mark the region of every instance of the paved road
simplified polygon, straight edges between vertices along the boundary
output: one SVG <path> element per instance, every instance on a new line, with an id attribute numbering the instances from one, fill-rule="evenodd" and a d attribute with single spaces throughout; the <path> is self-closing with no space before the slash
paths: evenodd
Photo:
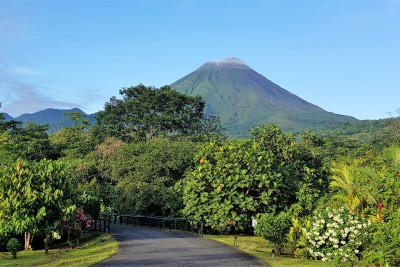
<path id="1" fill-rule="evenodd" d="M 223 266 L 227 267 L 240 266 L 266 266 L 262 262 L 251 256 L 240 251 L 236 248 L 224 245 L 215 241 L 200 237 L 194 234 L 183 232 L 172 232 L 160 230 L 122 225 L 116 225 L 112 224 L 111 229 L 112 233 L 119 242 L 119 252 L 112 257 L 94 266 L 173 266 L 181 267 L 200 266 Z"/>

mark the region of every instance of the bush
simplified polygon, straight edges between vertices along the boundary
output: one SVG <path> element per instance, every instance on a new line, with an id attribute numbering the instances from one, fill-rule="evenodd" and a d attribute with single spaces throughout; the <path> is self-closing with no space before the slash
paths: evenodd
<path id="1" fill-rule="evenodd" d="M 373 223 L 371 232 L 370 236 L 371 240 L 366 252 L 366 257 L 370 263 L 382 266 L 400 266 L 400 209 L 398 209 L 397 212 L 393 212 L 387 221 L 381 222 L 377 222 Z"/>
<path id="2" fill-rule="evenodd" d="M 12 253 L 12 258 L 16 258 L 17 256 L 17 252 L 22 249 L 22 246 L 16 238 L 11 238 L 8 242 L 6 246 L 8 251 Z"/>
<path id="3" fill-rule="evenodd" d="M 268 240 L 274 244 L 277 254 L 281 253 L 286 242 L 286 237 L 288 233 L 291 226 L 291 220 L 289 215 L 283 212 L 278 215 L 272 213 L 268 213 L 259 215 L 257 220 L 257 224 L 255 227 L 255 233 L 261 236 L 265 239 Z"/>
<path id="4" fill-rule="evenodd" d="M 348 210 L 342 208 L 335 210 L 329 209 L 318 211 L 315 214 L 311 221 L 312 221 L 311 227 L 307 231 L 308 248 L 311 255 L 315 258 L 324 261 L 334 261 L 340 264 L 351 261 L 353 261 L 360 257 L 363 247 L 363 240 L 367 235 L 367 230 L 369 227 L 370 223 L 367 219 L 359 217 L 353 214 Z"/>
<path id="5" fill-rule="evenodd" d="M 73 216 L 72 216 L 66 221 L 65 221 L 63 225 L 65 230 L 67 231 L 67 239 L 69 244 L 71 248 L 75 248 L 79 243 L 80 240 L 82 236 L 82 233 L 90 229 L 95 222 L 90 216 L 86 215 L 83 209 L 78 208 L 75 212 Z"/>
<path id="6" fill-rule="evenodd" d="M 289 248 L 292 252 L 295 257 L 300 258 L 307 258 L 310 256 L 307 247 L 307 241 L 306 228 L 308 228 L 311 226 L 311 222 L 309 219 L 305 219 L 302 221 L 296 218 L 292 218 L 292 225 L 289 232 L 287 236 L 287 244 Z"/>

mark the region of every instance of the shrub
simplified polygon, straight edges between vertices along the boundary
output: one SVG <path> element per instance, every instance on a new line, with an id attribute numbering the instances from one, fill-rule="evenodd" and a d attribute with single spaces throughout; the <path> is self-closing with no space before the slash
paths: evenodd
<path id="1" fill-rule="evenodd" d="M 353 214 L 348 210 L 342 208 L 334 210 L 335 209 L 327 209 L 316 212 L 311 221 L 312 221 L 311 227 L 307 231 L 308 249 L 312 257 L 326 261 L 334 261 L 340 264 L 354 260 L 360 257 L 363 247 L 363 240 L 367 235 L 367 229 L 369 228 L 370 222 Z"/>
<path id="2" fill-rule="evenodd" d="M 372 224 L 371 242 L 366 251 L 366 257 L 370 263 L 373 263 L 380 266 L 400 266 L 400 209 L 398 209 L 397 212 L 393 212 L 387 221 L 381 222 L 376 222 Z"/>
<path id="3" fill-rule="evenodd" d="M 255 233 L 261 236 L 265 239 L 268 240 L 274 244 L 277 254 L 281 253 L 286 242 L 286 237 L 288 233 L 291 226 L 291 220 L 289 215 L 283 212 L 277 215 L 273 213 L 260 214 L 257 220 L 257 224 L 255 227 Z"/>
<path id="4" fill-rule="evenodd" d="M 11 238 L 8 242 L 6 246 L 8 251 L 12 253 L 12 258 L 14 258 L 14 260 L 17 256 L 17 252 L 22 249 L 22 246 L 16 238 Z"/>
<path id="5" fill-rule="evenodd" d="M 89 215 L 85 215 L 84 210 L 79 208 L 75 210 L 75 214 L 68 219 L 68 220 L 64 222 L 64 228 L 67 232 L 67 236 L 68 242 L 72 249 L 78 245 L 83 232 L 90 229 L 94 223 L 95 222 Z"/>
<path id="6" fill-rule="evenodd" d="M 295 257 L 300 258 L 307 258 L 310 256 L 307 247 L 307 241 L 306 228 L 308 228 L 311 226 L 311 222 L 308 218 L 302 221 L 298 219 L 293 217 L 292 220 L 292 225 L 288 234 L 287 235 L 287 240 L 289 249 L 291 250 Z"/>

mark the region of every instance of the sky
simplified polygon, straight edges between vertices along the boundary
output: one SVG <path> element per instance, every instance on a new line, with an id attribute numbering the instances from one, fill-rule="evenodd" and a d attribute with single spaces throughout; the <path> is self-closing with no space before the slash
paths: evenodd
<path id="1" fill-rule="evenodd" d="M 87 113 L 93 113 L 102 109 L 111 96 L 118 96 L 121 88 L 140 84 L 158 87 L 172 83 L 195 70 L 207 61 L 235 57 L 240 58 L 256 71 L 292 93 L 330 112 L 353 116 L 359 119 L 380 119 L 398 115 L 396 111 L 400 106 L 400 0 L 235 0 L 22 0 L 0 0 L 0 112 L 5 112 L 14 117 L 24 113 L 31 113 L 47 108 L 80 108 Z"/>

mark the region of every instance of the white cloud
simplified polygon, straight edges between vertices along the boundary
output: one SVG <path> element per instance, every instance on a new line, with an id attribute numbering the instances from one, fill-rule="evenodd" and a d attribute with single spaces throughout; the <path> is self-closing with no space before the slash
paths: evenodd
<path id="1" fill-rule="evenodd" d="M 32 69 L 25 67 L 13 67 L 15 68 L 10 68 L 9 67 L 8 72 L 14 75 L 31 76 L 36 76 L 40 75 L 40 73 Z"/>
<path id="2" fill-rule="evenodd" d="M 51 88 L 46 88 L 40 87 L 31 82 L 25 81 L 27 77 L 32 76 L 40 75 L 40 73 L 32 69 L 21 67 L 8 68 L 0 65 L 0 102 L 2 103 L 1 110 L 15 117 L 21 114 L 35 112 L 47 108 L 83 108 L 79 104 L 66 101 L 58 100 L 43 94 L 42 91 L 50 92 L 55 90 Z"/>

